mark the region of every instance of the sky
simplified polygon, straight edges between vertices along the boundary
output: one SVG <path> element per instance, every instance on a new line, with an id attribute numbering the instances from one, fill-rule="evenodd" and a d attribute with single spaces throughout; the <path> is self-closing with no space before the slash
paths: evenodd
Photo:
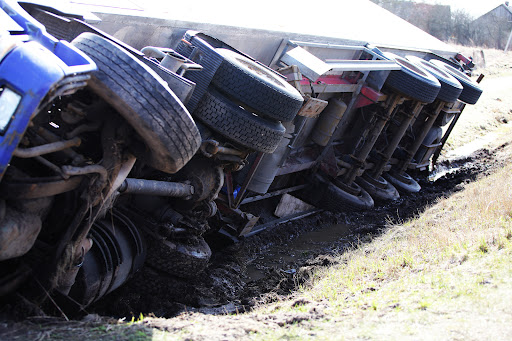
<path id="1" fill-rule="evenodd" d="M 463 9 L 475 18 L 493 9 L 499 5 L 504 3 L 506 0 L 424 0 L 422 1 L 418 0 L 417 2 L 424 2 L 434 4 L 449 5 L 452 7 L 452 11 L 456 9 Z M 512 4 L 512 0 L 510 1 Z"/>

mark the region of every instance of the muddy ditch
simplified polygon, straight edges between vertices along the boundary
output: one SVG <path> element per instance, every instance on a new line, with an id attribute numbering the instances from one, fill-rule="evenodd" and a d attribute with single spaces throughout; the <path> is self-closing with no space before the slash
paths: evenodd
<path id="1" fill-rule="evenodd" d="M 222 243 L 214 250 L 211 262 L 206 271 L 194 278 L 185 280 L 169 276 L 147 267 L 138 273 L 121 288 L 88 308 L 86 312 L 118 318 L 127 316 L 152 315 L 160 317 L 171 317 L 185 311 L 195 311 L 210 314 L 218 314 L 248 311 L 257 303 L 269 302 L 290 294 L 308 278 L 314 268 L 331 265 L 336 261 L 335 255 L 342 253 L 356 243 L 367 242 L 384 231 L 390 222 L 404 221 L 423 211 L 439 197 L 448 196 L 462 189 L 465 184 L 504 166 L 505 160 L 499 160 L 498 153 L 504 145 L 492 151 L 485 149 L 479 150 L 471 156 L 455 160 L 446 160 L 440 163 L 434 176 L 420 181 L 422 189 L 419 193 L 404 195 L 395 203 L 377 206 L 371 211 L 338 213 L 324 212 L 271 228 L 235 244 Z"/>

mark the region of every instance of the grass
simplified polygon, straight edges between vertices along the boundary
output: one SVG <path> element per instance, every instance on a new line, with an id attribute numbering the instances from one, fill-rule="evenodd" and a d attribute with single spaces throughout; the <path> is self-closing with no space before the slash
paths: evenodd
<path id="1" fill-rule="evenodd" d="M 386 233 L 367 245 L 361 245 L 341 256 L 339 265 L 317 271 L 299 295 L 309 302 L 322 302 L 329 307 L 324 311 L 326 319 L 312 323 L 318 338 L 335 339 L 342 338 L 328 333 L 336 328 L 350 332 L 344 336 L 363 336 L 380 339 L 378 332 L 388 332 L 386 325 L 393 326 L 399 331 L 392 338 L 400 336 L 419 336 L 432 325 L 456 330 L 463 335 L 472 318 L 477 320 L 468 330 L 478 328 L 482 335 L 490 335 L 485 325 L 498 323 L 492 315 L 506 316 L 505 324 L 512 327 L 512 317 L 500 302 L 511 298 L 512 280 L 512 180 L 510 176 L 512 165 L 508 166 L 487 178 L 465 186 L 464 190 L 448 198 L 440 200 L 415 219 L 390 227 Z M 297 326 L 281 329 L 269 329 L 253 337 L 257 339 L 297 339 L 298 329 L 312 330 L 311 326 Z M 273 313 L 292 313 L 295 308 L 285 304 L 278 304 L 279 308 L 272 307 Z M 442 321 L 447 314 L 453 320 L 449 326 L 445 326 Z M 263 307 L 261 312 L 269 313 L 269 307 Z M 510 334 L 511 327 L 500 330 Z"/>

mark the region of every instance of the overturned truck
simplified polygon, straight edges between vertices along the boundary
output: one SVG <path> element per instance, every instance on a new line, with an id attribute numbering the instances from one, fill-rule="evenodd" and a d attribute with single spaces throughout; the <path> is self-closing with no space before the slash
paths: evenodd
<path id="1" fill-rule="evenodd" d="M 142 267 L 151 267 L 154 271 L 185 278 L 195 277 L 207 266 L 211 253 L 207 236 L 219 233 L 236 241 L 274 225 L 325 210 L 338 211 L 371 210 L 374 205 L 399 199 L 400 194 L 421 191 L 415 177 L 432 167 L 465 106 L 477 102 L 483 90 L 466 75 L 472 64 L 461 55 L 445 56 L 423 50 L 383 49 L 367 44 L 354 45 L 283 39 L 273 46 L 265 64 L 209 34 L 188 30 L 169 46 L 134 48 L 84 21 L 83 17 L 48 7 L 0 0 L 2 21 L 9 23 L 0 32 L 0 294 L 6 300 L 15 292 L 43 307 L 50 302 L 75 313 L 119 287 Z"/>

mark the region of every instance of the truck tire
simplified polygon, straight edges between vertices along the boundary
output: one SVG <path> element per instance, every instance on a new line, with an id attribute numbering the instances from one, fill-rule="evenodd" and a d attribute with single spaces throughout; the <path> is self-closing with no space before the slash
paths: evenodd
<path id="1" fill-rule="evenodd" d="M 170 275 L 177 276 L 183 278 L 196 278 L 206 267 L 212 254 L 211 250 L 209 246 L 202 237 L 196 237 L 183 241 L 176 241 L 160 240 L 158 241 L 152 240 L 149 244 L 146 263 L 151 266 Z"/>
<path id="2" fill-rule="evenodd" d="M 421 67 L 403 58 L 385 51 L 384 56 L 397 62 L 403 69 L 399 70 L 391 71 L 385 82 L 385 85 L 409 98 L 425 103 L 431 103 L 436 99 L 441 87 L 439 81 L 430 73 L 425 70 Z"/>
<path id="3" fill-rule="evenodd" d="M 383 178 L 379 177 L 377 180 L 373 179 L 366 179 L 365 175 L 356 179 L 357 184 L 361 187 L 376 201 L 386 202 L 398 200 L 400 196 L 396 188 Z M 374 184 L 375 181 L 378 184 Z"/>
<path id="4" fill-rule="evenodd" d="M 440 68 L 444 70 L 450 74 L 460 82 L 463 87 L 463 89 L 459 97 L 459 100 L 468 104 L 476 104 L 481 95 L 483 91 L 476 82 L 470 79 L 467 75 L 453 67 L 439 60 L 431 59 L 430 62 Z"/>
<path id="5" fill-rule="evenodd" d="M 400 192 L 407 193 L 416 193 L 421 190 L 421 186 L 411 177 L 406 173 L 399 175 L 393 175 L 386 173 L 382 176 Z"/>
<path id="6" fill-rule="evenodd" d="M 234 103 L 214 89 L 210 88 L 201 101 L 193 114 L 196 118 L 215 131 L 227 138 L 241 145 L 256 151 L 268 153 L 273 153 L 285 132 L 285 128 L 280 122 L 270 121 L 264 119 L 242 108 Z"/>
<path id="7" fill-rule="evenodd" d="M 406 56 L 406 59 L 421 66 L 433 75 L 440 82 L 441 86 L 437 99 L 448 103 L 452 103 L 456 101 L 459 97 L 463 90 L 463 87 L 458 80 L 449 73 L 448 72 L 425 60 L 415 56 Z"/>
<path id="8" fill-rule="evenodd" d="M 94 92 L 114 108 L 135 130 L 147 147 L 146 155 L 135 155 L 142 159 L 151 166 L 161 171 L 169 173 L 176 173 L 190 160 L 200 146 L 201 138 L 194 121 L 185 107 L 170 89 L 166 83 L 148 67 L 107 39 L 91 33 L 83 33 L 71 42 L 95 61 L 99 69 L 93 74 L 89 85 Z"/>
<path id="9" fill-rule="evenodd" d="M 303 98 L 297 90 L 273 72 L 250 59 L 240 54 L 230 50 L 222 48 L 217 48 L 216 52 L 220 54 L 224 59 L 218 69 L 212 81 L 215 87 L 220 91 L 237 102 L 243 103 L 261 115 L 271 119 L 285 122 L 290 121 L 294 118 L 301 107 L 303 102 Z"/>
<path id="10" fill-rule="evenodd" d="M 360 193 L 356 195 L 343 190 L 335 184 L 337 180 L 335 179 L 332 183 L 319 174 L 314 178 L 318 182 L 325 188 L 317 205 L 321 208 L 334 212 L 353 211 L 357 211 L 369 209 L 374 206 L 374 202 L 371 196 L 366 191 L 356 184 L 354 183 L 352 187 Z M 314 187 L 321 188 L 319 185 Z"/>

